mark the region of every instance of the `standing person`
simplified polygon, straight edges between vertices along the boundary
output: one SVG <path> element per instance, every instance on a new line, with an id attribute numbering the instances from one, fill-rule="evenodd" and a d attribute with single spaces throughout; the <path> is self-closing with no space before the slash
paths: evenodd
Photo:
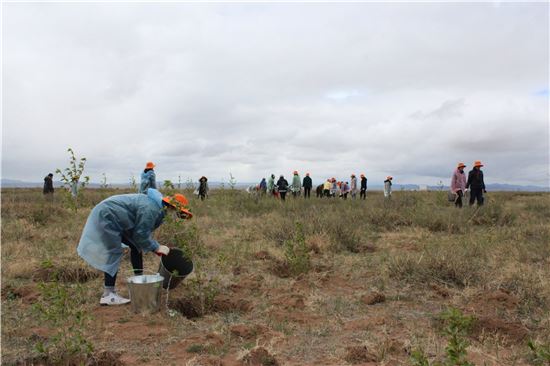
<path id="1" fill-rule="evenodd" d="M 207 177 L 203 176 L 199 179 L 199 183 L 198 194 L 199 197 L 203 202 L 206 197 L 207 197 L 209 189 L 207 181 Z"/>
<path id="2" fill-rule="evenodd" d="M 324 183 L 323 191 L 324 195 L 324 196 L 328 198 L 330 197 L 330 193 L 332 186 L 332 182 L 330 178 Z"/>
<path id="3" fill-rule="evenodd" d="M 304 177 L 302 185 L 304 189 L 304 198 L 310 198 L 310 195 L 312 187 L 312 180 L 309 173 L 306 173 L 306 176 Z"/>
<path id="4" fill-rule="evenodd" d="M 342 182 L 341 187 L 341 195 L 345 201 L 346 200 L 347 200 L 348 193 L 350 192 L 350 187 L 348 182 Z"/>
<path id="5" fill-rule="evenodd" d="M 462 199 L 463 201 L 464 194 L 466 190 L 466 186 L 467 180 L 463 168 L 467 166 L 463 163 L 459 163 L 452 175 L 450 188 L 452 192 L 456 195 L 455 203 L 455 207 L 462 208 L 463 204 Z"/>
<path id="6" fill-rule="evenodd" d="M 267 191 L 267 183 L 265 178 L 262 178 L 262 179 L 259 185 L 260 190 L 260 194 L 263 196 L 265 196 Z"/>
<path id="7" fill-rule="evenodd" d="M 367 179 L 364 174 L 361 174 L 360 177 L 361 177 L 360 188 L 360 199 L 361 197 L 364 201 L 366 199 L 367 183 Z"/>
<path id="8" fill-rule="evenodd" d="M 393 177 L 389 176 L 388 176 L 386 180 L 384 182 L 384 197 L 388 199 L 392 198 L 391 197 L 392 191 L 392 181 Z"/>
<path id="9" fill-rule="evenodd" d="M 299 175 L 297 171 L 294 171 L 293 173 L 293 177 L 292 182 L 291 189 L 293 197 L 295 198 L 300 195 L 301 189 L 301 180 Z"/>
<path id="10" fill-rule="evenodd" d="M 275 185 L 275 175 L 273 174 L 271 174 L 267 184 L 267 189 L 270 194 L 275 197 L 277 196 L 277 193 Z"/>
<path id="11" fill-rule="evenodd" d="M 141 175 L 141 182 L 139 192 L 144 194 L 146 193 L 148 188 L 152 188 L 157 189 L 156 180 L 156 176 L 154 170 L 155 164 L 152 163 L 154 162 L 147 162 L 144 170 L 142 174 Z"/>
<path id="12" fill-rule="evenodd" d="M 100 305 L 119 305 L 128 303 L 130 300 L 118 295 L 115 290 L 116 279 L 123 253 L 122 243 L 129 246 L 131 263 L 135 274 L 140 275 L 143 271 L 143 252 L 153 252 L 159 255 L 167 255 L 170 250 L 167 246 L 161 245 L 152 237 L 152 232 L 161 225 L 167 211 L 173 212 L 180 219 L 191 218 L 192 214 L 185 207 L 188 203 L 186 197 L 180 194 L 164 197 L 158 190 L 149 188 L 145 194 L 125 194 L 112 196 L 102 201 L 92 209 L 84 228 L 77 249 L 78 254 L 93 267 L 104 272 L 104 291 L 100 301 Z"/>
<path id="13" fill-rule="evenodd" d="M 357 187 L 357 179 L 354 173 L 351 175 L 351 179 L 350 190 L 352 199 L 356 199 Z"/>
<path id="14" fill-rule="evenodd" d="M 53 198 L 54 189 L 53 184 L 53 175 L 54 174 L 50 173 L 44 178 L 43 193 L 45 198 L 46 197 L 48 200 L 52 200 Z"/>
<path id="15" fill-rule="evenodd" d="M 277 183 L 278 192 L 282 200 L 284 201 L 286 196 L 287 191 L 289 186 L 288 181 L 283 177 L 285 176 L 281 175 Z"/>
<path id="16" fill-rule="evenodd" d="M 466 187 L 466 189 L 470 188 L 470 194 L 469 205 L 472 206 L 477 199 L 477 205 L 480 206 L 484 204 L 484 200 L 483 193 L 487 193 L 486 192 L 484 181 L 483 173 L 480 168 L 484 166 L 480 161 L 475 161 L 473 169 L 469 172 Z"/>
<path id="17" fill-rule="evenodd" d="M 338 191 L 339 190 L 338 183 L 334 177 L 331 180 L 331 192 L 330 192 L 332 197 L 337 197 Z"/>

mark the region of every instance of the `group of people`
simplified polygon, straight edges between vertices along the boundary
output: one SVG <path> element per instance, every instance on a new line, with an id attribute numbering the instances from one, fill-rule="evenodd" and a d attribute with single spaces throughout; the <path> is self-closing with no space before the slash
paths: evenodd
<path id="1" fill-rule="evenodd" d="M 268 180 L 262 178 L 261 182 L 254 189 L 266 196 L 268 192 L 271 196 L 285 200 L 287 192 L 290 191 L 294 197 L 300 196 L 302 192 L 305 199 L 311 198 L 311 191 L 313 187 L 313 183 L 309 172 L 305 176 L 301 181 L 298 171 L 294 171 L 291 185 L 282 174 L 276 182 L 275 175 L 271 174 Z M 367 177 L 363 174 L 360 175 L 360 180 L 359 182 L 355 174 L 351 174 L 349 181 L 338 181 L 333 177 L 328 179 L 322 184 L 316 186 L 316 195 L 318 198 L 327 197 L 325 198 L 338 197 L 346 200 L 349 194 L 352 199 L 356 199 L 359 191 L 359 198 L 365 200 L 367 193 Z M 391 189 L 393 177 L 388 176 L 384 182 L 384 196 L 391 199 Z"/>
<path id="2" fill-rule="evenodd" d="M 460 208 L 463 207 L 463 200 L 468 190 L 470 190 L 469 204 L 471 207 L 477 200 L 477 205 L 480 206 L 484 204 L 484 198 L 483 194 L 486 193 L 486 189 L 484 181 L 483 172 L 480 168 L 484 166 L 480 161 L 475 161 L 473 165 L 473 169 L 469 171 L 467 179 L 464 172 L 465 164 L 461 162 L 458 164 L 452 175 L 451 180 L 450 191 L 456 207 Z"/>

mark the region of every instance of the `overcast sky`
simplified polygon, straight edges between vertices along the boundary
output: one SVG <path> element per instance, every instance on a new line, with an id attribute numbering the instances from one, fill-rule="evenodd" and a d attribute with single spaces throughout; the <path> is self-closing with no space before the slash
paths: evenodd
<path id="1" fill-rule="evenodd" d="M 5 3 L 2 20 L 3 62 L 2 178 L 36 181 L 68 164 L 67 146 L 88 159 L 85 172 L 97 183 L 104 172 L 109 182 L 129 182 L 131 175 L 138 177 L 147 161 L 155 161 L 158 180 L 206 176 L 216 182 L 232 173 L 239 182 L 258 181 L 271 173 L 289 176 L 296 168 L 302 175 L 308 170 L 316 183 L 333 176 L 344 179 L 352 173 L 365 173 L 371 184 L 381 183 L 386 175 L 393 175 L 395 183 L 435 184 L 442 179 L 446 184 L 457 162 L 465 162 L 469 170 L 474 160 L 483 160 L 487 183 L 548 185 L 549 163 L 549 7 L 548 3 L 324 3 L 135 4 Z"/>

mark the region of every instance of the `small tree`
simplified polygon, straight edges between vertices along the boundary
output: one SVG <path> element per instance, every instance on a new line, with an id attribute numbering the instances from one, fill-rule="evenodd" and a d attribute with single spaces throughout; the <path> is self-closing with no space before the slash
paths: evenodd
<path id="1" fill-rule="evenodd" d="M 175 189 L 174 184 L 170 181 L 172 180 L 164 180 L 163 185 L 164 188 L 167 189 L 171 189 L 171 190 Z"/>
<path id="2" fill-rule="evenodd" d="M 79 159 L 76 157 L 74 152 L 72 148 L 67 149 L 70 155 L 69 160 L 69 166 L 62 170 L 57 168 L 55 173 L 61 176 L 61 181 L 70 191 L 72 197 L 72 201 L 71 205 L 76 212 L 77 206 L 76 204 L 79 192 L 79 184 L 82 189 L 88 184 L 90 179 L 89 176 L 83 176 L 85 164 L 87 159 L 83 157 Z"/>
<path id="3" fill-rule="evenodd" d="M 107 189 L 109 185 L 107 182 L 107 180 L 106 173 L 102 173 L 102 179 L 100 184 L 100 188 L 105 189 Z"/>
<path id="4" fill-rule="evenodd" d="M 232 190 L 235 189 L 237 182 L 237 181 L 234 176 L 233 176 L 231 172 L 229 172 L 230 179 L 229 179 L 228 183 L 230 187 Z"/>

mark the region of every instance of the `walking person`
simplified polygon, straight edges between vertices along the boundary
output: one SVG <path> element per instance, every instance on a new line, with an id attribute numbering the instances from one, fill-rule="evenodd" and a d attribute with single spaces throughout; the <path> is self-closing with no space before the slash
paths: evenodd
<path id="1" fill-rule="evenodd" d="M 387 199 L 391 199 L 392 189 L 392 181 L 393 177 L 389 176 L 388 176 L 384 182 L 384 197 Z"/>
<path id="2" fill-rule="evenodd" d="M 100 299 L 100 305 L 122 305 L 131 301 L 119 295 L 115 290 L 116 280 L 123 254 L 122 243 L 130 247 L 130 258 L 134 274 L 139 275 L 143 273 L 143 261 L 142 252 L 153 252 L 159 255 L 167 255 L 170 250 L 167 246 L 161 245 L 152 237 L 152 232 L 161 225 L 167 212 L 174 214 L 178 219 L 187 219 L 193 216 L 185 207 L 188 203 L 187 199 L 181 194 L 164 197 L 158 190 L 150 188 L 143 194 L 125 194 L 112 196 L 102 201 L 93 208 L 85 224 L 77 249 L 78 254 L 93 267 L 104 272 L 104 292 Z"/>
<path id="3" fill-rule="evenodd" d="M 150 188 L 157 189 L 156 180 L 156 176 L 154 170 L 155 164 L 152 162 L 147 162 L 144 170 L 141 175 L 141 182 L 139 192 L 144 194 L 146 193 L 148 188 Z"/>
<path id="4" fill-rule="evenodd" d="M 309 173 L 306 173 L 306 176 L 304 177 L 302 185 L 304 189 L 304 197 L 305 199 L 310 198 L 311 191 L 312 187 L 312 180 Z"/>
<path id="5" fill-rule="evenodd" d="M 281 175 L 277 183 L 277 189 L 280 196 L 283 201 L 285 201 L 286 194 L 289 186 L 288 181 L 283 177 L 285 176 Z"/>
<path id="6" fill-rule="evenodd" d="M 204 176 L 202 176 L 199 180 L 199 182 L 198 195 L 202 202 L 207 197 L 209 189 L 207 181 L 209 180 Z"/>
<path id="7" fill-rule="evenodd" d="M 484 204 L 484 200 L 483 193 L 486 193 L 486 190 L 484 180 L 483 173 L 480 168 L 484 166 L 480 161 L 475 161 L 473 169 L 469 172 L 467 181 L 466 185 L 466 189 L 470 189 L 470 194 L 469 205 L 472 206 L 476 200 L 479 207 Z"/>
<path id="8" fill-rule="evenodd" d="M 463 204 L 463 200 L 466 189 L 467 180 L 463 169 L 467 166 L 463 163 L 459 163 L 452 175 L 450 188 L 452 193 L 456 194 L 455 203 L 455 207 L 462 208 Z"/>
<path id="9" fill-rule="evenodd" d="M 353 175 L 352 173 L 351 178 L 350 191 L 352 199 L 356 199 L 357 187 L 357 179 L 354 173 Z"/>
<path id="10" fill-rule="evenodd" d="M 273 174 L 272 173 L 267 183 L 267 190 L 272 196 L 277 197 L 277 192 L 275 184 L 275 175 Z"/>
<path id="11" fill-rule="evenodd" d="M 366 199 L 367 183 L 367 179 L 364 174 L 361 174 L 360 177 L 361 177 L 360 188 L 360 198 L 364 200 Z"/>
<path id="12" fill-rule="evenodd" d="M 48 200 L 53 200 L 54 187 L 53 186 L 53 174 L 49 173 L 44 179 L 43 191 L 44 197 Z"/>
<path id="13" fill-rule="evenodd" d="M 338 183 L 334 177 L 331 180 L 331 192 L 330 192 L 332 197 L 337 197 L 339 189 L 338 184 Z"/>
<path id="14" fill-rule="evenodd" d="M 262 179 L 259 185 L 260 194 L 263 196 L 265 196 L 267 191 L 267 183 L 265 178 L 262 178 Z"/>
<path id="15" fill-rule="evenodd" d="M 293 177 L 292 182 L 291 189 L 293 197 L 295 198 L 300 195 L 301 191 L 301 180 L 299 175 L 297 171 L 294 171 L 293 173 Z"/>

